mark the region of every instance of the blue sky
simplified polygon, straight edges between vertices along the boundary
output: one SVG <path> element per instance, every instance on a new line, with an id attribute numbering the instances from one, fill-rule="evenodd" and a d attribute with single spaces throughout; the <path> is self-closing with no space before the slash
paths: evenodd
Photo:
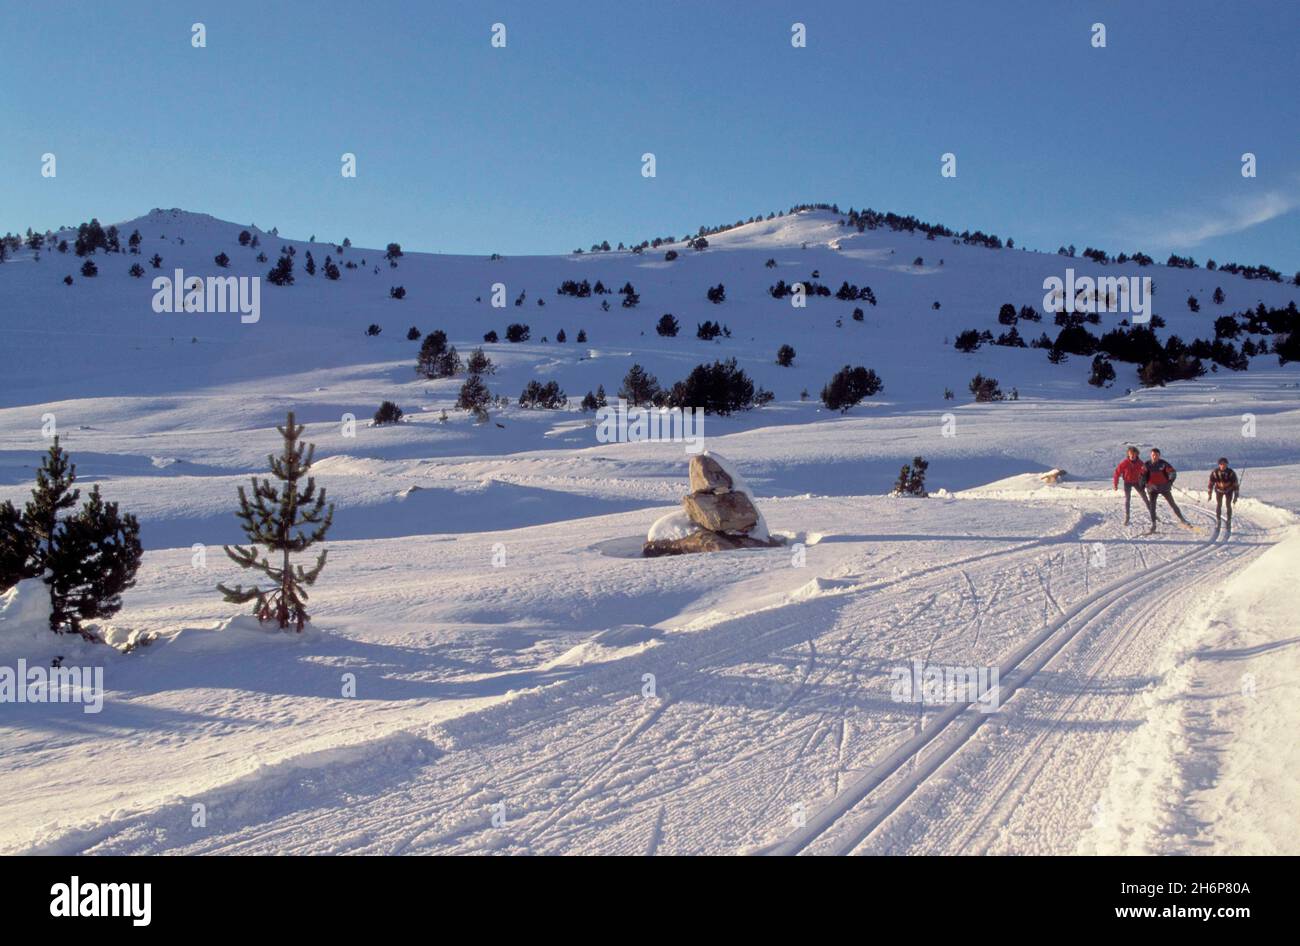
<path id="1" fill-rule="evenodd" d="M 224 0 L 220 3 L 4 4 L 0 44 L 9 89 L 0 104 L 0 230 L 43 229 L 96 216 L 108 223 L 172 205 L 306 236 L 444 252 L 562 252 L 597 241 L 634 241 L 816 201 L 910 213 L 957 228 L 980 228 L 1043 250 L 1065 243 L 1272 265 L 1290 274 L 1300 267 L 1300 116 L 1295 69 L 1300 7 L 1296 2 L 927 2 L 612 2 L 451 3 L 426 0 L 295 4 Z M 956 153 L 958 176 L 945 180 L 938 172 L 942 152 Z M 357 179 L 338 173 L 343 152 L 357 154 Z M 1258 178 L 1241 177 L 1241 153 L 1258 157 Z M 494 21 L 507 25 L 507 48 L 489 46 Z M 58 177 L 40 177 L 40 157 L 57 154 Z M 807 49 L 790 46 L 795 21 L 807 24 Z M 1092 23 L 1107 27 L 1107 49 L 1091 48 Z M 657 177 L 640 175 L 642 153 L 656 154 Z M 207 27 L 206 49 L 189 44 L 195 21 Z"/>

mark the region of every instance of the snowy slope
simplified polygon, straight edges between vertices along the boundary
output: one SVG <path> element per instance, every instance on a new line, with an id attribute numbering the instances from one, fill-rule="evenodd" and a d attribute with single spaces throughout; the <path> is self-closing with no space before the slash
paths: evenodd
<path id="1" fill-rule="evenodd" d="M 1067 265 L 1059 256 L 961 246 L 888 231 L 852 232 L 821 211 L 772 219 L 709 237 L 710 249 L 543 257 L 496 260 L 408 253 L 390 270 L 379 251 L 350 248 L 343 258 L 368 261 L 333 284 L 305 274 L 299 241 L 294 287 L 262 286 L 262 320 L 246 326 L 234 314 L 154 314 L 148 256 L 201 276 L 224 250 L 236 275 L 265 275 L 230 222 L 169 210 L 118 225 L 144 234 L 145 279 L 125 274 L 134 257 L 98 254 L 99 277 L 83 279 L 71 254 L 22 255 L 0 266 L 0 499 L 22 499 L 43 448 L 42 415 L 53 413 L 82 478 L 142 518 L 146 560 L 110 634 L 118 641 L 146 631 L 159 639 L 126 655 L 48 635 L 16 604 L 0 613 L 0 665 L 54 658 L 102 663 L 108 692 L 102 714 L 57 705 L 0 705 L 0 851 L 720 852 L 1041 852 L 1193 849 L 1177 812 L 1229 811 L 1207 835 L 1222 850 L 1290 850 L 1249 799 L 1287 797 L 1283 771 L 1252 766 L 1252 749 L 1296 721 L 1287 619 L 1263 608 L 1286 574 L 1294 512 L 1300 512 L 1300 370 L 1260 357 L 1250 369 L 1149 390 L 1089 388 L 1085 358 L 1052 367 L 1040 350 L 953 351 L 950 339 L 964 327 L 994 330 L 1001 303 L 1041 306 L 1041 280 Z M 652 560 L 636 557 L 645 532 L 688 489 L 682 444 L 599 444 L 590 414 L 507 409 L 479 427 L 451 409 L 460 382 L 416 379 L 406 327 L 443 328 L 463 353 L 515 320 L 531 325 L 532 342 L 491 345 L 493 391 L 515 399 L 527 379 L 556 379 L 573 398 L 602 383 L 611 396 L 634 361 L 670 383 L 702 360 L 732 356 L 778 399 L 767 408 L 705 423 L 706 446 L 727 456 L 748 481 L 782 549 Z M 290 638 L 250 628 L 212 589 L 235 576 L 219 545 L 241 538 L 232 514 L 236 486 L 262 471 L 286 409 L 296 410 L 318 448 L 317 476 L 339 508 L 309 636 Z M 1194 493 L 1223 452 L 1245 475 L 1236 531 L 1226 543 L 1198 502 L 1178 494 L 1207 531 L 1141 538 L 1119 525 L 1109 474 L 1127 442 L 1162 446 Z M 1150 267 L 1170 332 L 1209 336 L 1214 316 L 1256 304 L 1286 305 L 1300 290 L 1219 273 Z M 889 671 L 916 659 L 958 666 L 999 666 L 1018 688 L 991 717 L 890 700 Z M 1187 731 L 1185 687 L 1220 685 L 1212 652 L 1248 650 L 1260 702 L 1216 709 L 1226 745 L 1183 749 L 1138 792 L 1139 762 Z M 880 302 L 857 324 L 850 303 L 815 298 L 801 311 L 766 294 L 771 282 L 807 278 L 815 268 L 824 284 L 870 284 Z M 820 410 L 815 394 L 844 362 L 875 367 L 886 391 L 843 417 Z M 634 311 L 554 294 L 565 278 L 634 284 L 643 301 Z M 919 454 L 930 460 L 929 501 L 887 499 L 898 466 Z M 978 370 L 1020 389 L 1019 402 L 970 404 L 964 384 Z M 1211 748 L 1224 749 L 1223 778 L 1208 789 L 1177 774 Z M 410 422 L 376 429 L 364 422 L 384 398 L 401 404 Z M 733 338 L 701 343 L 693 327 L 708 317 L 729 324 Z M 487 302 L 496 281 L 527 302 L 495 310 Z M 684 334 L 660 339 L 653 325 L 670 311 Z M 1047 488 L 1032 475 L 1059 466 L 1071 475 Z M 778 345 L 797 348 L 794 368 L 774 364 Z M 721 280 L 728 300 L 715 307 L 703 293 Z M 272 262 L 285 241 L 260 233 Z M 194 803 L 208 810 L 207 827 L 192 826 Z M 339 422 L 347 411 L 361 419 L 352 437 Z M 312 245 L 318 267 L 334 246 Z"/>

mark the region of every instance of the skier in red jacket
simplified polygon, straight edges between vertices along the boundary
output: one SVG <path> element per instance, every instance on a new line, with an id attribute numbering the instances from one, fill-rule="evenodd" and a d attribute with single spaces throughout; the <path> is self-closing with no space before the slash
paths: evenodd
<path id="1" fill-rule="evenodd" d="M 1147 491 L 1152 524 L 1149 532 L 1154 533 L 1157 525 L 1156 513 L 1157 499 L 1163 496 L 1180 523 L 1188 528 L 1192 528 L 1182 514 L 1172 495 L 1172 487 L 1177 475 L 1176 469 L 1167 461 L 1162 458 L 1160 449 L 1153 448 L 1150 452 L 1150 458 L 1143 468 L 1141 482 Z"/>
<path id="2" fill-rule="evenodd" d="M 1131 499 L 1132 492 L 1136 489 L 1145 507 L 1150 504 L 1145 490 L 1141 484 L 1141 479 L 1145 464 L 1139 459 L 1139 449 L 1130 445 L 1127 450 L 1125 459 L 1118 464 L 1114 472 L 1113 481 L 1113 490 L 1117 490 L 1119 482 L 1123 479 L 1125 496 L 1125 512 L 1124 525 L 1128 525 L 1130 521 Z"/>

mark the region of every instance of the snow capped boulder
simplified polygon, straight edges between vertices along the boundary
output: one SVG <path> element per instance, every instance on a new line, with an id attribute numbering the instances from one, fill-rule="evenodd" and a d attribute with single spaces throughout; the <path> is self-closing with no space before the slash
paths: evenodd
<path id="1" fill-rule="evenodd" d="M 781 544 L 771 539 L 765 522 L 746 483 L 724 457 L 707 452 L 691 457 L 688 474 L 692 492 L 682 499 L 684 512 L 675 512 L 661 518 L 652 525 L 643 548 L 646 557 L 689 553 L 723 551 L 744 548 L 765 548 Z"/>
<path id="2" fill-rule="evenodd" d="M 715 458 L 707 453 L 703 453 L 691 457 L 689 465 L 689 477 L 690 487 L 693 494 L 706 493 L 727 493 L 733 489 L 733 479 Z"/>

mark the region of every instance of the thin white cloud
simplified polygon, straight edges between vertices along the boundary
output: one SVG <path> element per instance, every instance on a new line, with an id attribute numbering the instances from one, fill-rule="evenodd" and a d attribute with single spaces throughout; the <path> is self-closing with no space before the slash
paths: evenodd
<path id="1" fill-rule="evenodd" d="M 1194 246 L 1209 239 L 1243 231 L 1286 214 L 1300 206 L 1300 187 L 1293 186 L 1290 190 L 1274 190 L 1258 195 L 1223 202 L 1217 207 L 1171 214 L 1159 221 L 1148 220 L 1130 229 L 1130 238 L 1139 243 L 1181 248 Z"/>

